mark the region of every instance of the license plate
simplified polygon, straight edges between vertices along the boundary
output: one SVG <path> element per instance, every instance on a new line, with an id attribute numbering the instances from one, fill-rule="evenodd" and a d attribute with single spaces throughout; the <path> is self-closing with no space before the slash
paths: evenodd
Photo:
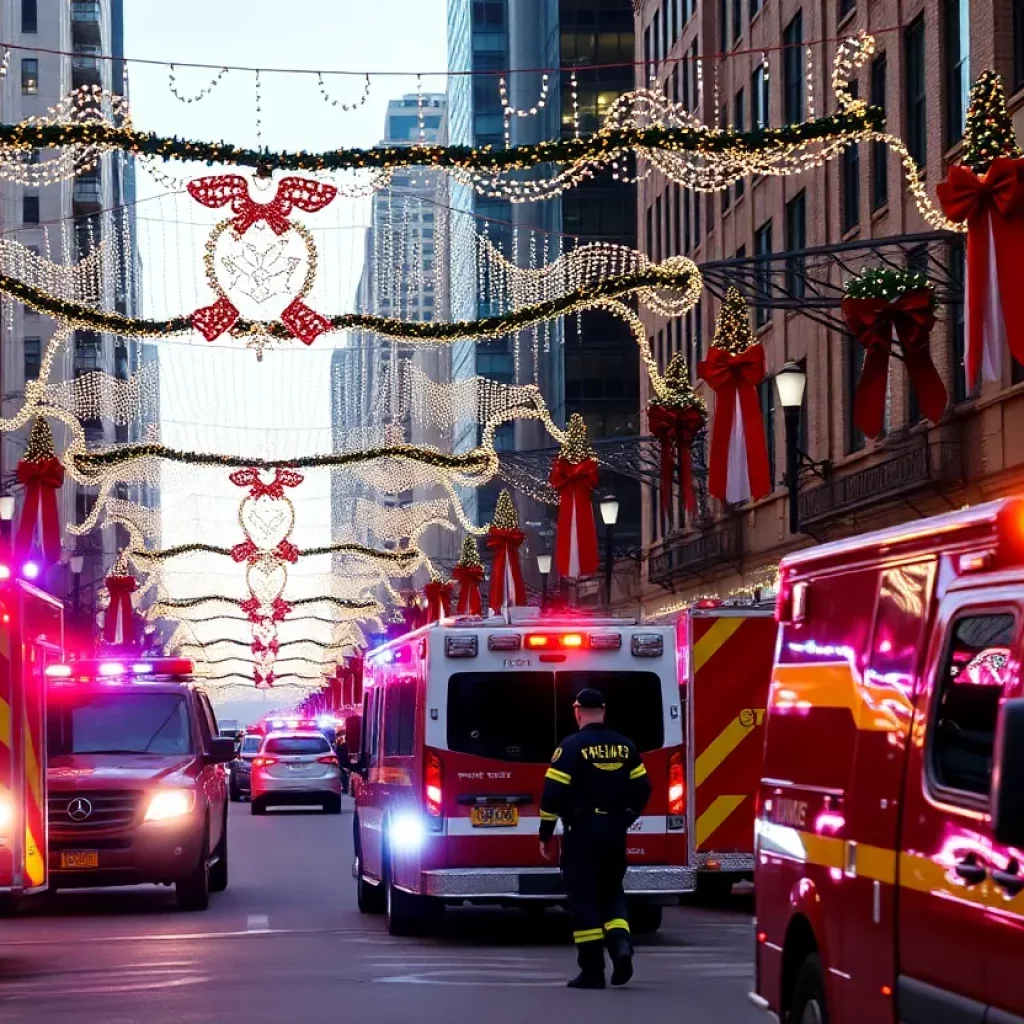
<path id="1" fill-rule="evenodd" d="M 98 852 L 92 851 L 61 851 L 61 869 L 93 869 L 99 867 Z"/>
<path id="2" fill-rule="evenodd" d="M 494 806 L 475 806 L 471 808 L 471 823 L 473 827 L 515 827 L 518 823 L 518 808 L 510 805 L 496 805 Z"/>

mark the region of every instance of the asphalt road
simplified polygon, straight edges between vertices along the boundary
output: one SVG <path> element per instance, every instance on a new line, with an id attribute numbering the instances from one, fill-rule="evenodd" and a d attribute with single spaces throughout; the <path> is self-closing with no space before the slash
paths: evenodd
<path id="1" fill-rule="evenodd" d="M 341 817 L 283 810 L 252 819 L 245 804 L 230 808 L 230 886 L 202 913 L 178 913 L 170 889 L 150 888 L 60 893 L 33 903 L 18 917 L 0 921 L 0 1022 L 83 1024 L 323 1024 L 350 1021 L 360 1024 L 471 1024 L 518 1024 L 537 1020 L 607 1022 L 751 1024 L 765 1019 L 745 1001 L 751 982 L 752 929 L 749 902 L 740 897 L 729 909 L 668 909 L 661 933 L 638 944 L 635 981 L 626 989 L 583 993 L 563 988 L 575 968 L 567 915 L 550 910 L 535 921 L 520 911 L 467 908 L 447 912 L 442 932 L 428 939 L 393 939 L 387 935 L 382 918 L 359 915 L 351 875 L 351 805 Z"/>

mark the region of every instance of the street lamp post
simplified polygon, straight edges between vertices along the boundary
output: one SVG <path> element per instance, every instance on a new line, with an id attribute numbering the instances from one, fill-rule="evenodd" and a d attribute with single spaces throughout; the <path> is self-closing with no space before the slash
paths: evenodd
<path id="1" fill-rule="evenodd" d="M 11 542 L 12 537 L 13 521 L 15 510 L 15 498 L 10 495 L 2 495 L 0 499 L 0 534 L 4 551 L 9 555 L 13 556 L 13 546 Z"/>
<path id="2" fill-rule="evenodd" d="M 607 608 L 611 609 L 612 597 L 612 582 L 614 562 L 614 531 L 619 512 L 619 501 L 614 495 L 610 494 L 600 499 L 599 506 L 600 515 L 605 528 L 605 601 Z"/>
<path id="3" fill-rule="evenodd" d="M 547 553 L 543 553 L 536 556 L 537 567 L 541 577 L 541 610 L 546 610 L 547 600 L 548 579 L 552 568 L 552 555 Z"/>
<path id="4" fill-rule="evenodd" d="M 786 454 L 786 477 L 789 505 L 789 532 L 794 535 L 800 532 L 798 496 L 800 459 L 799 440 L 801 411 L 806 384 L 806 372 L 798 363 L 790 361 L 785 364 L 775 376 L 775 382 L 784 414 Z"/>
<path id="5" fill-rule="evenodd" d="M 80 554 L 73 554 L 69 560 L 69 566 L 72 576 L 72 604 L 73 610 L 76 615 L 80 612 L 81 577 L 84 567 L 84 556 Z"/>

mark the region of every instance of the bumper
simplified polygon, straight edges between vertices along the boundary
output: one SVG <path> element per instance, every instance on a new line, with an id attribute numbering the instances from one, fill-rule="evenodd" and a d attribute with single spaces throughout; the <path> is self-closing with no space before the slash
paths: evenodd
<path id="1" fill-rule="evenodd" d="M 262 776 L 252 782 L 249 791 L 253 799 L 260 799 L 266 802 L 292 803 L 317 802 L 329 796 L 340 796 L 342 791 L 340 776 L 336 775 L 319 778 L 280 779 Z"/>
<path id="2" fill-rule="evenodd" d="M 541 868 L 457 868 L 422 872 L 421 886 L 423 894 L 444 898 L 527 899 L 566 899 L 567 895 L 561 872 L 557 869 Z M 666 865 L 628 867 L 624 880 L 624 889 L 627 895 L 677 895 L 694 891 L 696 883 L 695 868 Z"/>
<path id="3" fill-rule="evenodd" d="M 754 855 L 750 853 L 728 853 L 700 852 L 693 855 L 693 860 L 698 869 L 705 870 L 708 863 L 716 863 L 717 867 L 710 869 L 716 873 L 734 873 L 753 874 L 754 868 Z"/>

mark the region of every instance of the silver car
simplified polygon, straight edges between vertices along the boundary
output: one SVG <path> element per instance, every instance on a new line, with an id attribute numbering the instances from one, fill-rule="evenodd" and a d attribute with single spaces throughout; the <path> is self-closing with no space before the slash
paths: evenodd
<path id="1" fill-rule="evenodd" d="M 263 815 L 269 805 L 320 805 L 326 813 L 339 814 L 341 809 L 341 771 L 335 752 L 323 734 L 314 730 L 289 730 L 271 732 L 266 736 L 251 763 L 250 783 L 251 789 L 251 814 Z"/>

